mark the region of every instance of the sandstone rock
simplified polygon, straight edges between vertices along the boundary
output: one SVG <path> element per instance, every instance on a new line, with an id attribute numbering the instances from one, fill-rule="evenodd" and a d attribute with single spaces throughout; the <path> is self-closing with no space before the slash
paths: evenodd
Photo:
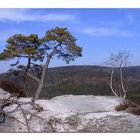
<path id="1" fill-rule="evenodd" d="M 124 99 L 114 97 L 100 96 L 80 96 L 66 95 L 62 96 L 56 97 L 50 100 L 38 100 L 34 103 L 37 105 L 32 107 L 31 98 L 20 98 L 13 102 L 14 98 L 10 98 L 11 104 L 3 109 L 6 115 L 5 122 L 0 123 L 0 132 L 140 132 L 140 120 L 139 116 L 135 116 L 131 114 L 124 112 L 115 112 L 115 106 L 120 104 Z M 9 98 L 10 94 L 0 89 L 0 97 L 1 101 Z M 37 110 L 36 107 L 42 108 L 41 112 Z"/>

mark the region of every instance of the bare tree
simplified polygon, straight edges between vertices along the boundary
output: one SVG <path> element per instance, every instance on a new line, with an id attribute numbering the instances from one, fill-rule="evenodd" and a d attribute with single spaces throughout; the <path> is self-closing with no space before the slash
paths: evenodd
<path id="1" fill-rule="evenodd" d="M 114 88 L 113 87 L 113 81 L 114 75 L 114 71 L 116 64 L 116 57 L 114 53 L 111 53 L 110 56 L 106 62 L 107 65 L 111 66 L 111 71 L 110 75 L 111 73 L 110 78 L 110 87 L 112 91 L 113 94 L 117 97 L 118 97 L 117 93 L 116 93 Z"/>
<path id="2" fill-rule="evenodd" d="M 120 70 L 120 72 L 121 86 L 124 94 L 123 97 L 126 98 L 127 92 L 124 86 L 123 75 L 123 68 L 128 65 L 129 61 L 129 57 L 130 57 L 129 53 L 122 51 L 124 52 L 119 52 L 116 56 L 117 67 L 118 66 Z"/>
<path id="3" fill-rule="evenodd" d="M 112 68 L 110 82 L 110 87 L 113 93 L 117 98 L 118 96 L 113 87 L 113 82 L 114 70 L 115 68 L 119 68 L 120 76 L 120 82 L 123 93 L 123 98 L 126 98 L 127 92 L 127 91 L 124 85 L 123 74 L 123 68 L 128 65 L 129 61 L 129 57 L 130 57 L 129 53 L 128 53 L 124 51 L 120 52 L 122 51 L 118 52 L 117 54 L 111 53 L 111 54 L 107 62 L 107 64 L 111 66 Z"/>

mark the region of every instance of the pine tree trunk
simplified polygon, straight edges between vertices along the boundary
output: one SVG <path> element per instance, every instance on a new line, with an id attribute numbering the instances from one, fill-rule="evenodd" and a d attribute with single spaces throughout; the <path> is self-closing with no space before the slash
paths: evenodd
<path id="1" fill-rule="evenodd" d="M 28 72 L 30 68 L 31 60 L 31 58 L 28 58 L 28 60 L 27 67 L 25 72 Z"/>
<path id="2" fill-rule="evenodd" d="M 45 76 L 47 72 L 48 67 L 50 62 L 51 57 L 49 56 L 48 56 L 45 66 L 43 68 L 41 79 L 38 86 L 35 96 L 35 100 L 38 99 L 42 91 L 44 83 Z"/>
<path id="3" fill-rule="evenodd" d="M 28 72 L 30 68 L 31 62 L 31 58 L 29 56 L 27 66 L 25 72 L 24 70 L 23 80 L 23 84 L 24 90 L 26 94 L 27 98 L 28 96 L 28 94 L 27 89 L 25 85 L 25 81 L 26 77 L 25 77 Z"/>
<path id="4" fill-rule="evenodd" d="M 35 99 L 36 101 L 39 97 L 42 91 L 44 85 L 44 81 L 49 65 L 50 61 L 52 57 L 56 51 L 58 46 L 61 46 L 61 43 L 60 43 L 55 47 L 54 47 L 53 51 L 47 56 L 47 60 L 44 67 L 43 68 L 42 74 L 41 77 L 41 81 L 40 79 L 39 83 L 36 94 L 35 95 Z"/>

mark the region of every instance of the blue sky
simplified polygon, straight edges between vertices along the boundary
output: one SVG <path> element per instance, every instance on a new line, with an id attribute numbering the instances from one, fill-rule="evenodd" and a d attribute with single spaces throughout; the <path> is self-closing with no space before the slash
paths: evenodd
<path id="1" fill-rule="evenodd" d="M 8 37 L 12 36 L 14 34 L 20 33 L 26 35 L 34 33 L 39 34 L 40 38 L 44 35 L 46 31 L 53 28 L 57 26 L 67 27 L 70 32 L 78 39 L 77 42 L 83 49 L 83 57 L 77 59 L 68 65 L 103 65 L 105 61 L 111 52 L 125 51 L 130 53 L 131 57 L 130 61 L 131 61 L 130 65 L 140 65 L 140 16 L 140 9 L 0 9 L 0 53 L 5 47 L 6 41 Z M 55 59 L 51 61 L 50 67 L 63 66 L 68 64 L 60 60 Z M 8 69 L 9 64 L 14 61 L 5 62 L 0 62 L 1 67 L 0 72 L 2 72 Z"/>

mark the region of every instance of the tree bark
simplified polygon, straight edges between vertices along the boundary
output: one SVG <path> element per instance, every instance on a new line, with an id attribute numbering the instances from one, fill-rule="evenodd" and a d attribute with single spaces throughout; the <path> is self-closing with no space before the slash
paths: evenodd
<path id="1" fill-rule="evenodd" d="M 35 95 L 35 100 L 39 98 L 40 95 L 43 88 L 45 76 L 50 62 L 51 57 L 49 56 L 48 56 L 45 66 L 44 65 L 43 69 L 40 82 L 39 83 L 38 88 Z"/>
<path id="2" fill-rule="evenodd" d="M 31 58 L 28 58 L 28 60 L 27 67 L 25 72 L 28 72 L 30 68 L 31 60 Z"/>
<path id="3" fill-rule="evenodd" d="M 25 77 L 27 73 L 28 76 L 28 70 L 29 72 L 31 62 L 31 58 L 29 57 L 28 56 L 28 61 L 27 66 L 25 71 L 24 72 L 23 79 L 22 83 L 23 82 L 24 91 L 25 91 L 27 98 L 28 96 L 28 94 L 27 89 L 25 85 L 25 81 L 26 77 Z"/>
<path id="4" fill-rule="evenodd" d="M 40 79 L 36 77 L 29 73 L 25 73 L 28 74 L 26 75 L 33 79 L 39 83 L 40 81 Z"/>
<path id="5" fill-rule="evenodd" d="M 116 97 L 118 97 L 117 93 L 114 91 L 113 86 L 113 78 L 114 72 L 114 68 L 112 67 L 111 77 L 110 82 L 110 87 L 113 93 Z"/>
<path id="6" fill-rule="evenodd" d="M 124 87 L 123 78 L 122 66 L 120 66 L 120 75 L 121 81 L 121 85 L 124 95 L 123 97 L 126 98 L 126 91 Z"/>
<path id="7" fill-rule="evenodd" d="M 44 84 L 45 75 L 46 75 L 49 65 L 51 59 L 54 54 L 59 46 L 61 46 L 61 43 L 58 44 L 58 45 L 54 47 L 53 51 L 47 56 L 47 60 L 43 68 L 43 69 L 40 82 L 39 83 L 35 96 L 35 100 L 37 100 L 39 97 L 42 91 Z"/>

